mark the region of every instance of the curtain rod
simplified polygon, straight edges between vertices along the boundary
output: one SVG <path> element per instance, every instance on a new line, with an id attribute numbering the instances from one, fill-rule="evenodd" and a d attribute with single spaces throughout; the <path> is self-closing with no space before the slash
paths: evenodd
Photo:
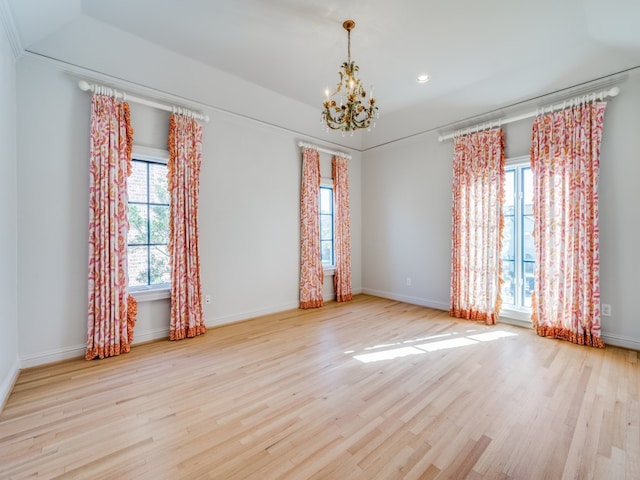
<path id="1" fill-rule="evenodd" d="M 345 158 L 349 160 L 352 158 L 351 154 L 347 154 L 347 153 L 323 148 L 313 144 L 307 143 L 300 141 L 298 143 L 298 147 L 305 148 L 310 148 L 318 150 L 318 151 L 333 155 L 338 156 Z"/>
<path id="2" fill-rule="evenodd" d="M 117 99 L 122 98 L 123 100 L 148 106 L 161 110 L 191 117 L 197 120 L 208 122 L 209 120 L 209 116 L 183 107 L 177 107 L 149 100 L 131 95 L 102 85 L 94 84 L 90 84 L 83 80 L 78 82 L 79 88 L 84 91 L 90 91 L 94 93 L 111 96 Z"/>
<path id="3" fill-rule="evenodd" d="M 479 131 L 488 129 L 534 117 L 547 110 L 551 112 L 563 109 L 574 104 L 592 102 L 597 99 L 602 100 L 607 97 L 616 97 L 620 92 L 620 88 L 614 85 L 611 89 L 599 92 L 594 92 L 571 99 L 558 104 L 540 108 L 520 115 L 495 120 L 483 123 L 467 128 L 461 129 L 449 134 L 439 136 L 437 141 L 442 142 L 460 136 Z"/>

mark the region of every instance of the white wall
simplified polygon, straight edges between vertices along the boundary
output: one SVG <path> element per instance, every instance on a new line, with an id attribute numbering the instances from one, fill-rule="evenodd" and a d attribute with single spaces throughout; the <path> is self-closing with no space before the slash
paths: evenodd
<path id="1" fill-rule="evenodd" d="M 448 310 L 450 277 L 451 221 L 452 142 L 439 143 L 435 132 L 364 151 L 362 164 L 363 240 L 363 291 L 382 296 Z M 638 294 L 640 263 L 637 246 L 640 235 L 640 190 L 636 185 L 640 176 L 640 136 L 638 130 L 640 111 L 640 75 L 633 75 L 619 85 L 623 92 L 608 103 L 601 152 L 600 207 L 601 301 L 612 305 L 612 317 L 601 317 L 604 342 L 640 349 L 640 328 L 635 300 Z M 529 155 L 532 120 L 506 125 L 505 130 L 507 157 Z M 406 277 L 411 278 L 411 286 L 407 286 Z"/>
<path id="2" fill-rule="evenodd" d="M 15 98 L 16 86 L 16 71 L 13 53 L 0 21 L 0 189 L 0 411 L 19 370 L 18 351 L 18 325 L 16 280 L 17 274 L 17 206 L 16 173 L 17 156 L 16 151 L 16 102 Z"/>
<path id="3" fill-rule="evenodd" d="M 640 257 L 638 253 L 638 240 L 640 236 L 640 189 L 637 184 L 640 176 L 640 75 L 636 75 L 620 85 L 621 94 L 609 102 L 607 106 L 601 150 L 601 165 L 599 190 L 601 277 L 601 302 L 612 305 L 612 317 L 602 317 L 602 331 L 606 342 L 624 345 L 640 351 L 640 324 L 635 303 L 640 285 Z"/>
<path id="4" fill-rule="evenodd" d="M 18 215 L 20 219 L 18 257 L 19 351 L 23 367 L 82 354 L 86 335 L 87 283 L 88 165 L 90 95 L 81 91 L 65 65 L 27 56 L 18 61 Z M 200 190 L 200 218 L 201 263 L 203 294 L 212 296 L 212 304 L 204 306 L 207 326 L 212 326 L 297 307 L 299 264 L 299 204 L 301 156 L 297 140 L 310 141 L 293 132 L 222 112 L 210 111 L 211 120 L 203 128 L 203 161 Z M 134 143 L 149 147 L 167 149 L 168 113 L 131 103 Z M 350 164 L 352 211 L 353 286 L 356 291 L 361 290 L 360 219 L 361 161 L 356 151 Z M 140 303 L 134 341 L 147 340 L 168 334 L 169 300 Z M 333 295 L 328 276 L 326 294 Z M 329 156 L 322 156 L 323 166 L 330 161 Z"/>
<path id="5" fill-rule="evenodd" d="M 371 294 L 442 309 L 447 309 L 449 297 L 449 261 L 451 221 L 451 190 L 450 145 L 438 143 L 436 134 L 427 134 L 413 139 L 397 142 L 368 151 L 363 155 L 362 178 L 363 183 L 362 192 L 363 214 L 362 222 L 363 248 L 363 291 Z"/>

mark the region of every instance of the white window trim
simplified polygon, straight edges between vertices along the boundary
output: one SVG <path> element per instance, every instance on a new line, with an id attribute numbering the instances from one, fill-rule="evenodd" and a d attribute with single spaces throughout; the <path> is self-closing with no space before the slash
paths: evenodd
<path id="1" fill-rule="evenodd" d="M 150 161 L 158 163 L 162 163 L 167 164 L 170 156 L 169 150 L 160 149 L 138 145 L 133 145 L 132 150 L 132 158 L 135 159 Z"/>
<path id="2" fill-rule="evenodd" d="M 160 284 L 158 285 L 129 287 L 128 292 L 131 295 L 135 298 L 137 302 L 142 302 L 166 299 L 170 298 L 170 284 Z"/>
<path id="3" fill-rule="evenodd" d="M 532 325 L 531 318 L 531 310 L 527 311 L 518 309 L 502 308 L 499 315 L 501 319 L 505 318 L 506 319 L 515 320 L 517 325 L 524 324 L 529 327 Z M 505 323 L 511 323 L 510 321 Z"/>
<path id="4" fill-rule="evenodd" d="M 137 302 L 142 302 L 166 299 L 170 298 L 170 283 L 147 286 L 136 286 L 128 288 L 128 293 L 134 297 Z M 167 164 L 170 156 L 169 150 L 167 150 L 144 146 L 134 144 L 132 148 L 132 159 L 149 161 L 163 164 Z"/>
<path id="5" fill-rule="evenodd" d="M 530 159 L 529 155 L 525 155 L 523 156 L 515 157 L 506 159 L 505 164 L 505 166 L 509 166 L 518 165 L 530 161 Z"/>
<path id="6" fill-rule="evenodd" d="M 321 177 L 320 186 L 323 187 L 329 187 L 332 189 L 334 202 L 333 203 L 333 217 L 335 223 L 335 192 L 333 179 L 329 178 Z M 329 276 L 333 276 L 335 273 L 335 227 L 334 230 L 333 246 L 334 250 L 334 265 L 323 267 L 324 275 Z"/>
<path id="7" fill-rule="evenodd" d="M 519 308 L 506 308 L 502 307 L 500 312 L 499 317 L 506 320 L 506 323 L 511 323 L 518 325 L 532 327 L 531 317 L 532 309 L 527 307 Z M 525 155 L 523 156 L 515 157 L 506 159 L 505 163 L 505 167 L 511 167 L 521 165 L 530 162 L 530 155 Z"/>

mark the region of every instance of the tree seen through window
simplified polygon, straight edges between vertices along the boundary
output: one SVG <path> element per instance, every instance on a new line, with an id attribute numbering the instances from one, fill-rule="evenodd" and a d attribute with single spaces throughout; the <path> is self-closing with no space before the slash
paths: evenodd
<path id="1" fill-rule="evenodd" d="M 132 163 L 132 172 L 128 180 L 129 210 L 128 261 L 129 287 L 151 286 L 170 283 L 170 273 L 168 245 L 169 227 L 169 197 L 167 185 L 167 166 L 163 163 L 134 159 Z"/>

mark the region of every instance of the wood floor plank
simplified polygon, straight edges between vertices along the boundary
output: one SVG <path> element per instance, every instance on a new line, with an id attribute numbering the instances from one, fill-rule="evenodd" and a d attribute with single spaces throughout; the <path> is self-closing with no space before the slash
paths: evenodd
<path id="1" fill-rule="evenodd" d="M 129 354 L 98 361 L 72 360 L 21 371 L 0 418 L 0 479 L 48 478 L 223 479 L 485 479 L 640 478 L 640 366 L 638 352 L 612 347 L 602 350 L 539 337 L 530 330 L 501 324 L 493 327 L 449 317 L 446 312 L 360 294 L 347 304 L 328 303 L 321 309 L 286 311 L 208 330 L 204 336 L 177 342 L 161 341 L 135 346 Z"/>

